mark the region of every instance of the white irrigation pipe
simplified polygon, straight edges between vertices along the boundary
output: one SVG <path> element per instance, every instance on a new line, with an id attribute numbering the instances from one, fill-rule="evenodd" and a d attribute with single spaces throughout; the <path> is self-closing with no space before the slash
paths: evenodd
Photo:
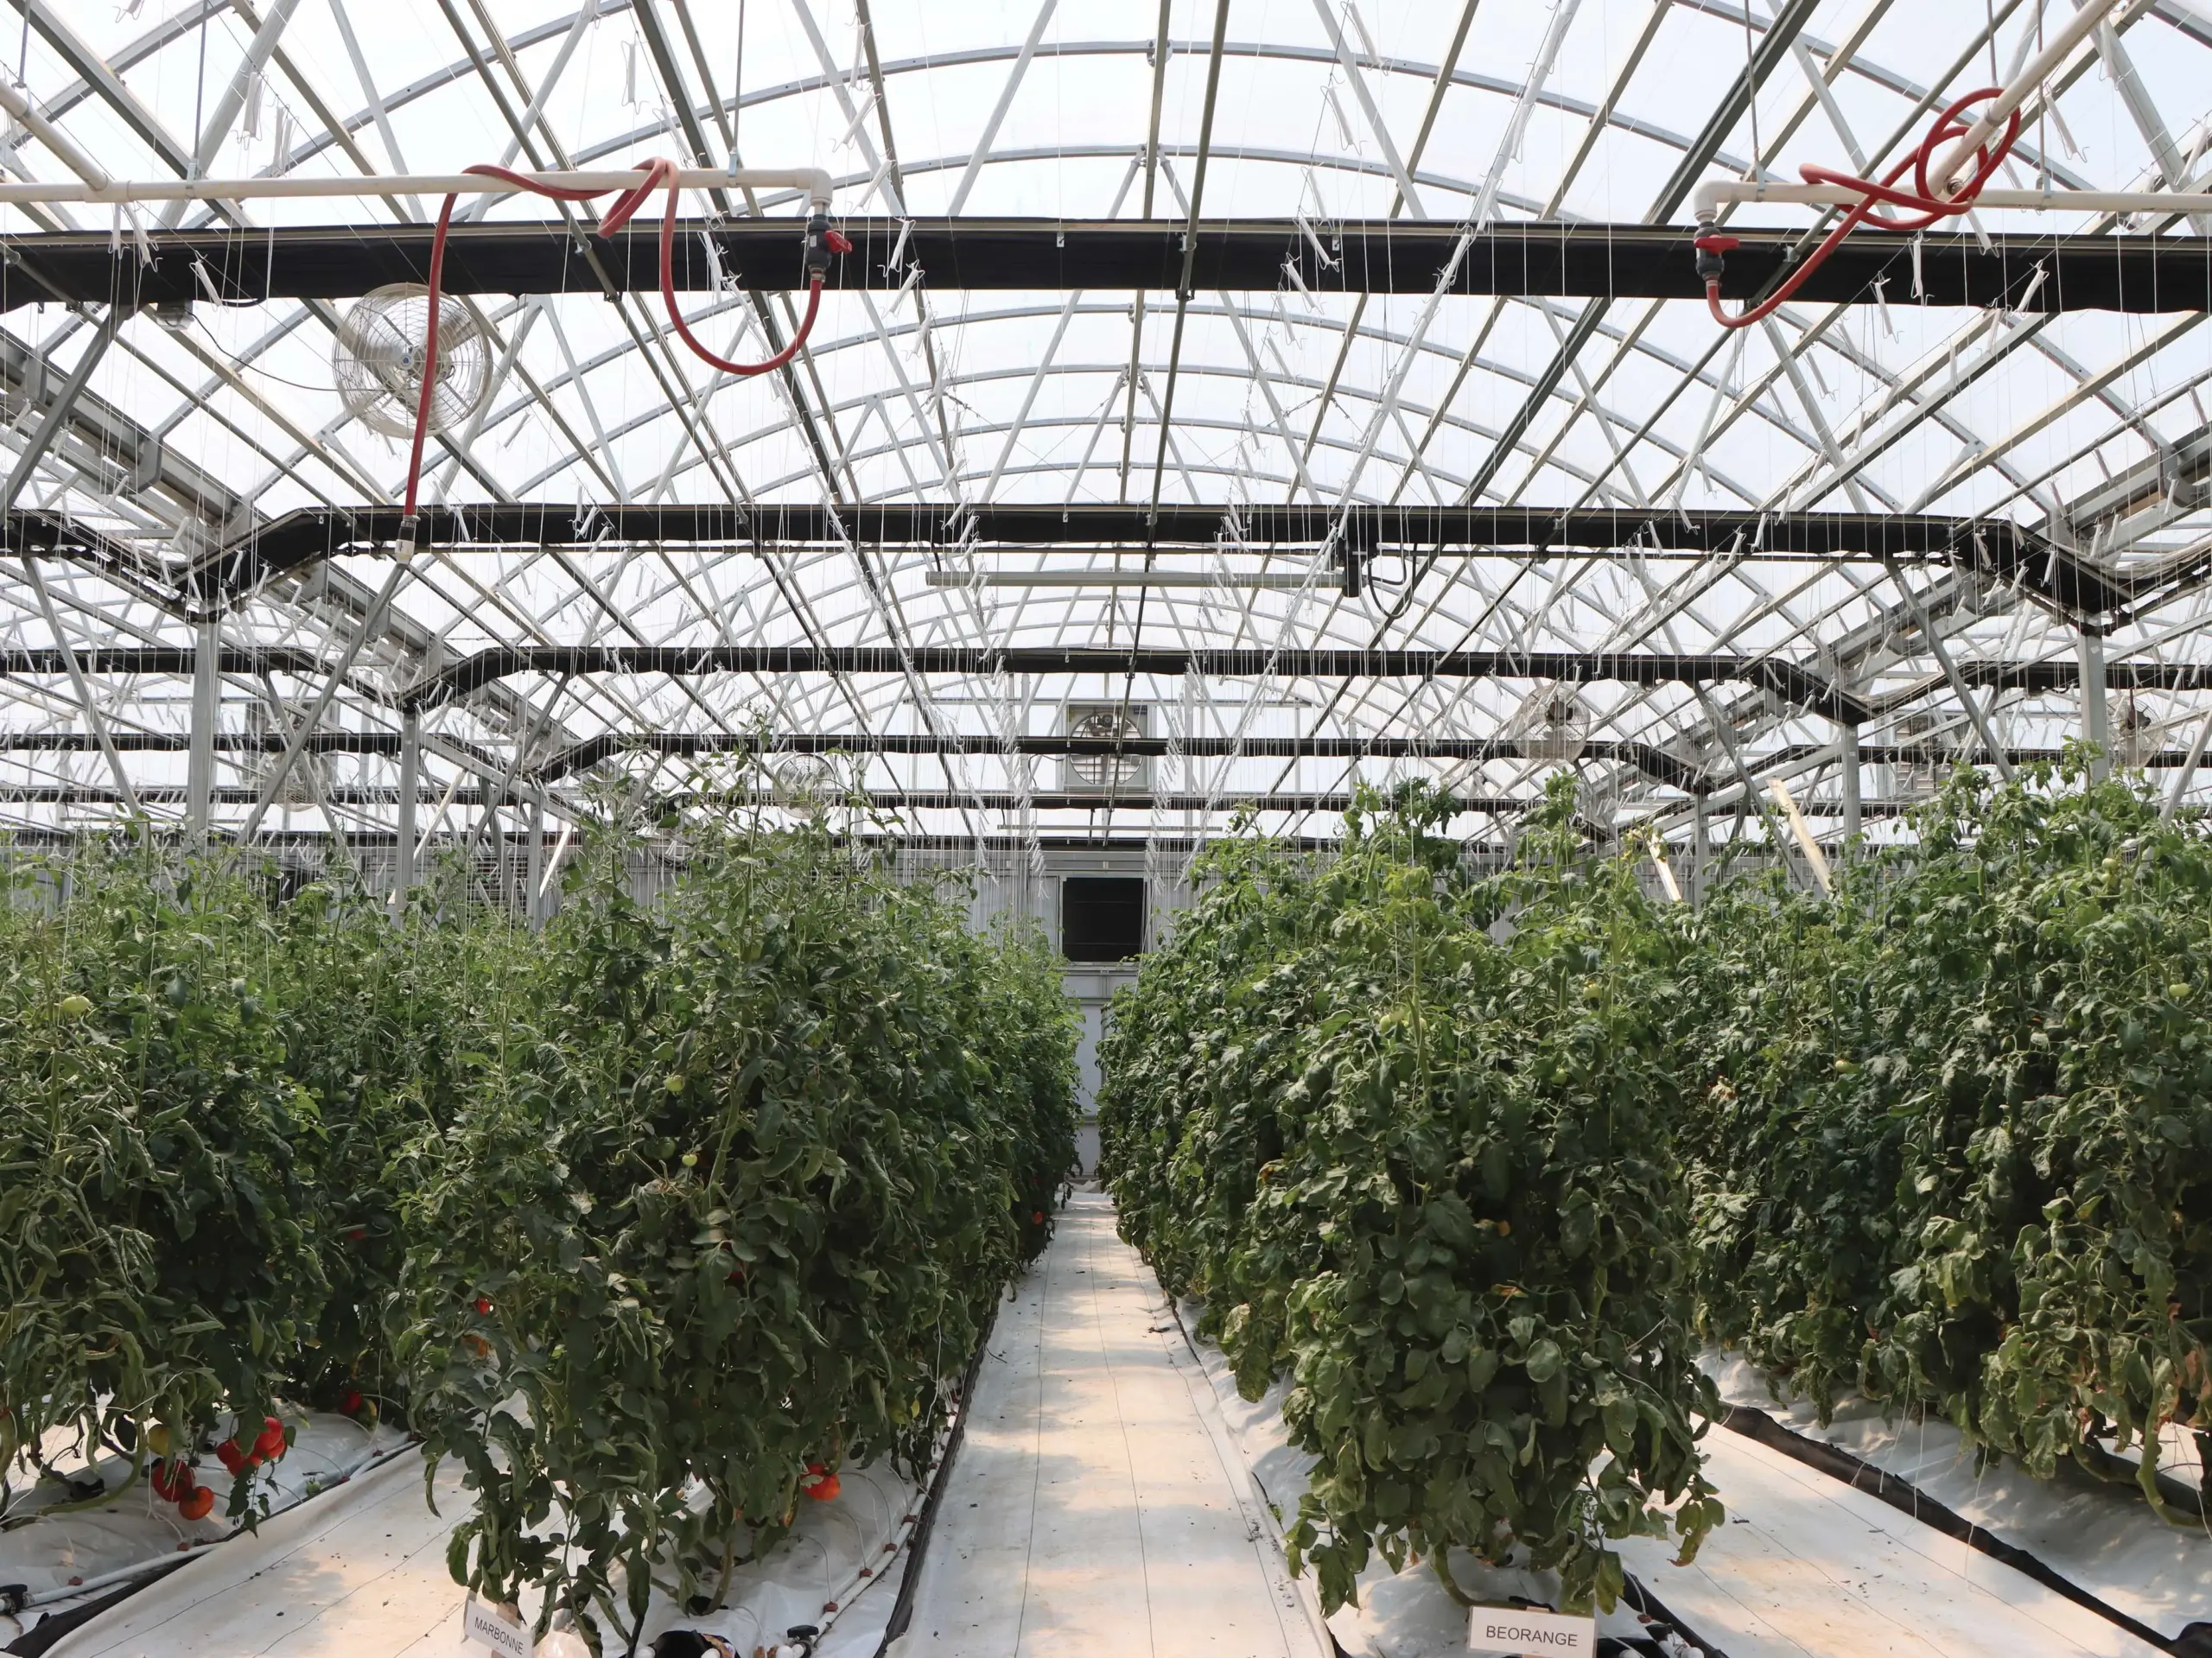
<path id="1" fill-rule="evenodd" d="M 1999 133 L 2031 92 L 2041 86 L 2072 51 L 2102 23 L 2114 9 L 2109 0 L 2094 0 L 2082 6 L 2051 35 L 2044 50 L 2025 67 L 1929 170 L 1930 187 L 1939 194 L 1949 194 L 1955 179 L 1979 149 Z M 1984 191 L 1979 200 L 1994 206 L 1988 198 L 1999 193 Z"/>
<path id="2" fill-rule="evenodd" d="M 2194 214 L 2212 212 L 2212 194 L 2163 191 L 2016 190 L 1986 188 L 1974 199 L 1977 208 L 2134 214 L 2144 213 Z M 1694 212 L 1701 224 L 1714 217 L 1725 204 L 1763 201 L 1793 205 L 1853 206 L 1864 199 L 1863 193 L 1839 186 L 1713 179 L 1699 186 L 1694 194 Z"/>
<path id="3" fill-rule="evenodd" d="M 2035 59 L 2024 66 L 1928 169 L 1929 187 L 1938 198 L 1954 198 L 1957 177 L 1981 148 L 2004 130 L 2014 112 L 2115 10 L 2111 0 L 2090 0 L 2069 16 Z M 2174 193 L 1983 189 L 1972 198 L 1976 206 L 1994 209 L 2121 213 L 2168 213 L 2192 214 L 2212 211 L 2212 194 Z M 1694 215 L 1700 225 L 1710 225 L 1724 205 L 1748 201 L 1769 201 L 1796 205 L 1853 207 L 1866 200 L 1864 192 L 1837 185 L 1774 183 L 1749 180 L 1713 180 L 1699 186 L 1693 197 Z"/>

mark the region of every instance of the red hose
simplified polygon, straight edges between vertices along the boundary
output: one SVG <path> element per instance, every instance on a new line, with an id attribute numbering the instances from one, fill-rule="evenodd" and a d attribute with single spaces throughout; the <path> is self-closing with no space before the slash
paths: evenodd
<path id="1" fill-rule="evenodd" d="M 445 197 L 434 232 L 428 282 L 428 316 L 421 382 L 404 503 L 403 540 L 416 543 L 419 480 L 429 410 L 433 400 L 439 338 L 442 265 L 451 214 L 457 198 L 450 194 Z"/>
<path id="2" fill-rule="evenodd" d="M 809 225 L 809 304 L 792 340 L 782 351 L 763 361 L 748 364 L 728 360 L 709 351 L 692 334 L 677 305 L 673 282 L 673 246 L 680 196 L 677 164 L 658 156 L 642 164 L 640 181 L 625 190 L 601 218 L 595 234 L 608 239 L 620 231 L 658 188 L 664 184 L 668 194 L 658 241 L 660 289 L 673 329 L 694 354 L 712 367 L 736 377 L 753 377 L 784 367 L 804 347 L 817 316 L 825 276 L 826 252 L 849 253 L 851 244 L 818 216 Z M 405 490 L 401 540 L 411 545 L 422 545 L 417 506 L 420 473 L 436 365 L 442 268 L 450 219 L 456 198 L 449 194 L 444 200 L 435 229 L 428 278 L 429 311 L 423 374 Z M 463 169 L 468 174 L 498 179 L 517 189 L 564 201 L 582 202 L 607 193 L 601 190 L 554 187 L 499 165 L 478 164 Z M 810 244 L 818 231 L 826 251 L 817 251 Z"/>
<path id="3" fill-rule="evenodd" d="M 1986 143 L 1977 147 L 1978 166 L 1950 196 L 1936 195 L 1927 170 L 1937 150 L 1958 139 L 1971 125 L 1960 118 L 1964 110 L 2001 95 L 2001 88 L 1987 87 L 1961 96 L 1940 113 L 1923 142 L 1878 181 L 1812 164 L 1801 165 L 1800 175 L 1807 183 L 1837 186 L 1859 192 L 1860 198 L 1777 289 L 1761 302 L 1732 317 L 1722 308 L 1718 271 L 1707 275 L 1706 291 L 1710 314 L 1724 328 L 1742 328 L 1763 321 L 1792 296 L 1853 231 L 1862 225 L 1889 232 L 1913 232 L 1968 210 L 2014 145 L 2021 127 L 2021 115 L 2016 108 L 1994 149 Z M 1737 245 L 1734 238 L 1707 232 L 1696 238 L 1700 254 L 1722 254 Z M 1914 190 L 1898 189 L 1897 181 L 1909 168 L 1914 173 Z M 1876 211 L 1880 204 L 1908 210 L 1908 217 L 1893 217 Z"/>

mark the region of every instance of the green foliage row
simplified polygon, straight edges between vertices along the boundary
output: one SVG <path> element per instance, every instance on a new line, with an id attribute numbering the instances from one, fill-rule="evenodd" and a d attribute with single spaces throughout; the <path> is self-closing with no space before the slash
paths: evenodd
<path id="1" fill-rule="evenodd" d="M 1679 1036 L 1690 1098 L 1698 1275 L 1707 1327 L 1827 1415 L 1842 1390 L 1950 1420 L 1968 1439 L 2049 1477 L 2065 1459 L 2106 1477 L 2136 1480 L 2147 1501 L 2173 1518 L 2157 1477 L 2159 1429 L 2193 1422 L 2201 1447 L 2212 1443 L 2212 841 L 2161 819 L 2152 801 L 2120 780 L 2086 785 L 2048 768 L 1997 789 L 1963 772 L 1916 823 L 1916 848 L 1859 859 L 1843 873 L 1833 901 L 1756 883 L 1724 891 L 1685 930 Z"/>
<path id="2" fill-rule="evenodd" d="M 547 939 L 543 1009 L 486 1052 L 465 1105 L 421 1157 L 405 1204 L 416 1249 L 404 1271 L 402 1356 L 424 1382 L 415 1414 L 433 1456 L 460 1458 L 478 1507 L 454 1534 L 454 1575 L 497 1601 L 532 1583 L 549 1590 L 544 1610 L 593 1609 L 634 1632 L 658 1580 L 684 1604 L 715 1604 L 734 1569 L 780 1536 L 810 1479 L 881 1456 L 918 1468 L 930 1458 L 950 1394 L 1007 1280 L 1046 1242 L 1057 1186 L 1074 1159 L 1074 1028 L 1054 959 L 1027 935 L 976 936 L 954 898 L 896 883 L 815 835 L 762 839 L 739 834 L 701 846 L 673 898 L 650 907 L 633 899 L 617 848 L 587 861 Z"/>
<path id="3" fill-rule="evenodd" d="M 1559 1570 L 1570 1602 L 1613 1604 L 1624 1570 L 1608 1540 L 1678 1530 L 1686 1556 L 1721 1517 L 1696 1452 L 1697 1419 L 1719 1408 L 1694 1362 L 1685 1195 L 1673 1148 L 1678 1102 L 1664 1025 L 1669 979 L 1662 934 L 1625 863 L 1592 861 L 1576 843 L 1571 789 L 1561 783 L 1535 816 L 1511 876 L 1472 885 L 1459 875 L 1455 847 L 1428 834 L 1437 803 L 1416 794 L 1351 815 L 1342 850 L 1318 864 L 1257 842 L 1225 843 L 1203 873 L 1210 889 L 1120 999 L 1101 1055 L 1103 1163 L 1124 1229 L 1174 1293 L 1197 1295 L 1249 1398 L 1287 1372 L 1285 1417 L 1294 1442 L 1319 1460 L 1288 1538 L 1332 1610 L 1354 1596 L 1356 1576 L 1378 1548 L 1395 1568 L 1421 1556 L 1456 1595 L 1451 1551 Z"/>
<path id="4" fill-rule="evenodd" d="M 575 862 L 560 918 L 537 936 L 421 890 L 399 919 L 337 880 L 282 899 L 275 871 L 117 843 L 52 866 L 26 860 L 0 922 L 0 1471 L 58 1428 L 83 1451 L 193 1457 L 230 1414 L 256 1429 L 279 1402 L 404 1411 L 434 1458 L 460 1458 L 478 1509 L 456 1534 L 455 1577 L 500 1601 L 537 1584 L 547 1606 L 635 1617 L 655 1579 L 709 1598 L 743 1550 L 772 1542 L 810 1473 L 880 1455 L 924 1460 L 999 1289 L 1044 1247 L 1074 1146 L 1074 1023 L 1053 958 L 1031 933 L 975 934 L 962 892 L 906 886 L 820 835 L 730 832 L 709 835 L 684 880 L 652 905 L 632 899 L 613 837 Z M 236 1482 L 232 1514 L 251 1517 L 252 1478 Z"/>
<path id="5" fill-rule="evenodd" d="M 475 941 L 411 919 L 397 930 L 369 901 L 317 885 L 281 902 L 265 874 L 121 846 L 99 846 L 66 863 L 22 862 L 0 920 L 0 1473 L 58 1428 L 82 1452 L 120 1451 L 144 1472 L 149 1428 L 187 1454 L 233 1413 L 250 1441 L 281 1398 L 328 1406 L 358 1394 L 362 1413 L 404 1396 L 381 1324 L 403 1251 L 385 1169 L 391 1156 L 451 1105 L 440 1064 Z M 255 1482 L 235 1482 L 231 1515 L 248 1515 Z"/>
<path id="6" fill-rule="evenodd" d="M 2212 842 L 2123 782 L 2087 783 L 2079 761 L 1997 788 L 1961 772 L 1898 848 L 1854 857 L 1829 899 L 1770 876 L 1726 884 L 1700 909 L 1649 907 L 1630 861 L 1593 861 L 1576 849 L 1563 789 L 1537 815 L 1510 874 L 1471 882 L 1411 810 L 1353 814 L 1341 853 L 1313 861 L 1253 841 L 1213 849 L 1202 898 L 1117 1004 L 1102 1052 L 1103 1163 L 1124 1230 L 1174 1293 L 1198 1295 L 1248 1397 L 1287 1375 L 1286 1426 L 1318 1464 L 1292 1536 L 1333 1607 L 1376 1546 L 1394 1565 L 1421 1553 L 1450 1581 L 1447 1547 L 1560 1570 L 1570 1600 L 1609 1602 L 1621 1579 L 1606 1540 L 1661 1528 L 1657 1504 L 1671 1501 L 1688 1550 L 1719 1516 L 1693 1441 L 1718 1401 L 1692 1371 L 1694 1345 L 1717 1339 L 1827 1415 L 1845 1392 L 1953 1421 L 1972 1443 L 2048 1477 L 2064 1461 L 2137 1487 L 2167 1518 L 2197 1523 L 2159 1475 L 2159 1433 L 2181 1424 L 2212 1461 Z"/>

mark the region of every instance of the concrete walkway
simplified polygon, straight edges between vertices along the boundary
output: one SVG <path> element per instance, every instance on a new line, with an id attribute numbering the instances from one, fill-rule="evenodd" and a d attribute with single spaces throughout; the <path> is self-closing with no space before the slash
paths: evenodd
<path id="1" fill-rule="evenodd" d="M 1066 1658 L 1111 1654 L 1117 1658 L 1320 1658 L 1325 1652 L 1257 1507 L 1257 1496 L 1147 1267 L 1115 1235 L 1113 1206 L 1102 1194 L 1077 1193 L 1048 1251 L 1001 1310 L 917 1589 L 909 1630 L 891 1650 L 895 1658 Z"/>

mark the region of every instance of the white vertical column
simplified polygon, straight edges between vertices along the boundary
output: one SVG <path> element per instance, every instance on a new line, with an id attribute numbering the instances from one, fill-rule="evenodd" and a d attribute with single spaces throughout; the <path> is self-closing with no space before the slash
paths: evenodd
<path id="1" fill-rule="evenodd" d="M 543 805 L 542 798 L 532 797 L 528 821 L 525 905 L 524 912 L 527 925 L 534 931 L 543 923 L 539 892 L 543 880 L 544 851 L 543 833 Z"/>
<path id="2" fill-rule="evenodd" d="M 1859 755 L 1859 727 L 1854 721 L 1839 724 L 1839 742 L 1843 793 L 1843 856 L 1847 859 L 1852 854 L 1853 843 L 1861 832 L 1863 810 L 1861 791 L 1862 785 Z"/>
<path id="3" fill-rule="evenodd" d="M 410 708 L 403 711 L 392 899 L 392 911 L 396 918 L 404 908 L 406 894 L 414 883 L 414 863 L 417 796 L 420 785 L 420 745 L 419 713 Z"/>
<path id="4" fill-rule="evenodd" d="M 2082 738 L 2100 751 L 2092 765 L 2092 777 L 2101 780 L 2111 770 L 2111 748 L 2104 642 L 2102 634 L 2085 629 L 2077 634 L 2077 651 L 2080 665 Z"/>
<path id="5" fill-rule="evenodd" d="M 199 621 L 195 649 L 187 788 L 187 828 L 191 837 L 204 837 L 211 829 L 216 727 L 219 709 L 220 619 L 212 614 Z"/>
<path id="6" fill-rule="evenodd" d="M 1689 867 L 1690 883 L 1689 899 L 1693 905 L 1701 905 L 1705 894 L 1706 877 L 1710 845 L 1707 799 L 1702 792 L 1694 795 L 1694 822 Z"/>

